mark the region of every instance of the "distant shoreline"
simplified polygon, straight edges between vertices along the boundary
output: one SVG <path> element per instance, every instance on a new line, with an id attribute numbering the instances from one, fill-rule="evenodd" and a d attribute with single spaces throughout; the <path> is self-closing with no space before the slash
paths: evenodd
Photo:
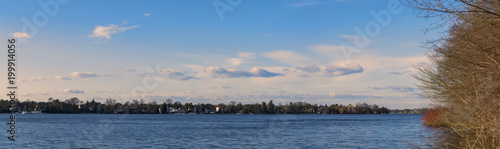
<path id="1" fill-rule="evenodd" d="M 38 114 L 42 113 L 47 114 L 123 114 L 421 114 L 428 110 L 427 108 L 413 109 L 389 109 L 385 107 L 380 107 L 375 104 L 360 103 L 344 105 L 340 104 L 321 105 L 304 102 L 291 102 L 283 104 L 279 102 L 276 106 L 271 99 L 268 103 L 264 102 L 252 104 L 243 104 L 240 102 L 232 101 L 227 104 L 221 103 L 216 105 L 207 103 L 182 103 L 178 101 L 174 102 L 171 98 L 162 103 L 158 103 L 154 101 L 147 103 L 143 100 L 134 100 L 131 102 L 120 103 L 113 99 L 108 99 L 103 103 L 93 100 L 84 102 L 75 97 L 72 98 L 61 101 L 58 99 L 49 98 L 47 102 L 38 102 L 26 100 L 22 102 L 17 101 L 15 112 L 22 114 Z M 11 113 L 8 108 L 9 104 L 7 100 L 0 100 L 0 113 Z"/>

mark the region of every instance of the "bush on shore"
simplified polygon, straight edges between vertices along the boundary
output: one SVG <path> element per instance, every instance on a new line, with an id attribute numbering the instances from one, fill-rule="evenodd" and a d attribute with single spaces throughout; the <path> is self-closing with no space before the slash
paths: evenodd
<path id="1" fill-rule="evenodd" d="M 423 18 L 438 17 L 442 22 L 436 27 L 449 27 L 444 37 L 427 44 L 433 50 L 427 55 L 432 63 L 418 65 L 414 67 L 420 71 L 413 76 L 420 82 L 419 86 L 427 97 L 436 105 L 450 108 L 446 110 L 432 111 L 425 117 L 424 124 L 432 126 L 445 126 L 448 131 L 456 134 L 461 138 L 459 142 L 451 145 L 460 148 L 500 148 L 500 0 L 408 0 L 407 5 L 416 9 Z"/>
<path id="2" fill-rule="evenodd" d="M 443 107 L 436 107 L 431 109 L 430 109 L 425 113 L 424 114 L 422 118 L 423 122 L 424 125 L 434 127 L 449 127 L 449 123 L 450 122 L 446 121 L 445 113 L 447 109 Z"/>

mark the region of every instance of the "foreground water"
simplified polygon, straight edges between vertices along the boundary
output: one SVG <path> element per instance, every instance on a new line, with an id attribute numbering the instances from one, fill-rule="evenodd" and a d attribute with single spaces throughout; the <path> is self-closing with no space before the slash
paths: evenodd
<path id="1" fill-rule="evenodd" d="M 411 148 L 410 143 L 424 148 L 428 142 L 424 139 L 431 137 L 435 130 L 421 125 L 421 115 L 158 115 L 72 114 L 39 114 L 23 115 L 17 114 L 16 142 L 7 139 L 8 135 L 6 131 L 9 126 L 4 124 L 4 130 L 1 134 L 0 144 L 7 148 L 141 148 Z M 7 122 L 9 114 L 0 114 L 0 121 Z"/>

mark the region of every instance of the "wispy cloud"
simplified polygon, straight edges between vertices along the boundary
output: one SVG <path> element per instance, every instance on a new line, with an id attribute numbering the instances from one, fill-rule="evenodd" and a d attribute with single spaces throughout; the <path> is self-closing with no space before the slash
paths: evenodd
<path id="1" fill-rule="evenodd" d="M 212 89 L 220 89 L 218 88 L 225 89 L 231 89 L 231 87 L 229 86 L 225 86 L 219 87 L 213 86 L 209 88 Z"/>
<path id="2" fill-rule="evenodd" d="M 383 97 L 375 94 L 361 94 L 353 93 L 335 92 L 331 92 L 330 94 L 329 92 L 329 96 L 338 99 L 359 99 L 376 98 L 381 98 Z"/>
<path id="3" fill-rule="evenodd" d="M 84 91 L 76 89 L 72 89 L 68 88 L 66 89 L 65 89 L 61 92 L 68 94 L 68 93 L 71 94 L 81 94 L 86 93 Z"/>
<path id="4" fill-rule="evenodd" d="M 62 76 L 55 76 L 52 78 L 59 80 L 73 80 L 71 78 Z"/>
<path id="5" fill-rule="evenodd" d="M 403 75 L 404 74 L 411 73 L 411 71 L 409 70 L 403 70 L 405 71 L 396 72 L 398 71 L 389 72 L 389 74 L 396 75 Z"/>
<path id="6" fill-rule="evenodd" d="M 370 90 L 388 90 L 398 92 L 412 92 L 417 89 L 416 88 L 407 86 L 393 86 L 379 87 L 371 86 L 367 88 Z"/>
<path id="7" fill-rule="evenodd" d="M 73 72 L 69 75 L 76 78 L 92 78 L 100 76 L 92 72 Z"/>
<path id="8" fill-rule="evenodd" d="M 29 35 L 30 34 L 20 32 L 17 32 L 13 33 L 12 37 L 15 38 L 22 38 L 27 39 L 32 37 Z"/>
<path id="9" fill-rule="evenodd" d="M 32 77 L 30 78 L 26 79 L 22 79 L 18 80 L 21 82 L 33 81 L 37 81 L 46 80 L 45 78 L 41 77 Z"/>
<path id="10" fill-rule="evenodd" d="M 109 24 L 108 26 L 101 26 L 99 25 L 95 27 L 92 34 L 88 35 L 91 38 L 96 38 L 101 39 L 105 38 L 107 39 L 111 39 L 111 34 L 114 34 L 118 33 L 123 32 L 130 29 L 136 28 L 139 26 L 132 26 L 124 27 L 120 25 Z"/>
<path id="11" fill-rule="evenodd" d="M 205 72 L 206 72 L 214 76 L 214 77 L 225 78 L 230 78 L 249 77 L 262 77 L 267 78 L 279 76 L 283 76 L 283 74 L 271 72 L 267 71 L 267 70 L 254 67 L 249 70 L 250 71 L 245 71 L 234 69 L 226 69 L 218 67 L 214 67 L 212 66 L 207 68 L 206 67 Z"/>
<path id="12" fill-rule="evenodd" d="M 192 76 L 188 76 L 184 73 L 183 73 L 178 70 L 168 69 L 163 69 L 165 70 L 161 70 L 160 75 L 163 78 L 174 80 L 184 81 L 192 79 L 197 79 L 197 78 Z"/>
<path id="13" fill-rule="evenodd" d="M 238 53 L 238 57 L 236 58 L 231 58 L 227 60 L 230 64 L 231 66 L 235 66 L 239 65 L 243 63 L 248 63 L 249 60 L 252 60 L 256 58 L 255 54 L 253 53 Z"/>
<path id="14" fill-rule="evenodd" d="M 127 71 L 132 72 L 136 71 L 136 69 L 132 68 L 125 67 L 120 69 L 123 71 Z"/>
<path id="15" fill-rule="evenodd" d="M 154 15 L 151 13 L 146 13 L 143 15 L 147 17 L 148 16 Z"/>
<path id="16" fill-rule="evenodd" d="M 109 89 L 111 90 L 106 90 L 94 91 L 97 93 L 112 93 L 115 91 L 113 90 Z"/>
<path id="17" fill-rule="evenodd" d="M 71 76 L 75 78 L 95 78 L 105 76 L 109 76 L 111 75 L 103 74 L 96 74 L 92 72 L 74 72 L 70 73 L 70 77 Z"/>
<path id="18" fill-rule="evenodd" d="M 170 69 L 163 69 L 158 72 L 150 73 L 146 73 L 138 75 L 138 76 L 145 77 L 151 77 L 158 80 L 166 79 L 173 80 L 181 81 L 185 81 L 193 79 L 199 79 L 199 78 L 185 74 L 188 72 L 182 72 L 178 70 Z"/>
<path id="19" fill-rule="evenodd" d="M 382 98 L 384 97 L 379 95 L 373 94 L 360 94 L 356 93 L 338 92 L 322 93 L 318 94 L 296 93 L 292 93 L 284 91 L 274 91 L 275 94 L 259 95 L 254 95 L 244 96 L 244 95 L 236 97 L 237 98 L 251 99 L 270 100 L 299 101 L 306 100 L 304 101 L 310 100 L 341 99 L 351 100 L 370 99 L 378 98 Z"/>
<path id="20" fill-rule="evenodd" d="M 348 58 L 345 52 L 354 53 L 359 53 L 363 51 L 359 49 L 354 47 L 349 46 L 337 45 L 330 45 L 326 44 L 324 45 L 318 45 L 310 46 L 309 49 L 314 52 L 322 56 L 330 58 L 334 60 L 339 60 L 348 59 Z"/>
<path id="21" fill-rule="evenodd" d="M 35 92 L 31 93 L 25 93 L 21 94 L 24 96 L 41 96 L 48 95 L 48 93 L 46 92 Z"/>
<path id="22" fill-rule="evenodd" d="M 293 66 L 312 65 L 318 64 L 320 62 L 316 59 L 315 59 L 303 54 L 291 51 L 283 50 L 278 50 L 276 51 L 263 53 L 263 55 L 270 58 L 275 59 L 283 63 L 288 64 Z"/>
<path id="23" fill-rule="evenodd" d="M 315 73 L 320 71 L 320 67 L 316 66 L 309 66 L 301 67 L 297 66 L 296 68 L 299 70 L 303 71 L 301 72 Z"/>

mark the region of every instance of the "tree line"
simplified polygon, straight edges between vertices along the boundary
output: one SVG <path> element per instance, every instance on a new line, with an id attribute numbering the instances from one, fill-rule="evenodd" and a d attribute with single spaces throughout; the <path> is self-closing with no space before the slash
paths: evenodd
<path id="1" fill-rule="evenodd" d="M 157 103 L 156 101 L 146 102 L 143 100 L 138 100 L 128 101 L 124 103 L 120 103 L 113 99 L 106 99 L 103 103 L 93 100 L 85 102 L 75 97 L 63 101 L 58 99 L 49 98 L 47 102 L 42 101 L 38 102 L 29 100 L 23 101 L 17 101 L 16 107 L 16 112 L 29 111 L 40 111 L 44 113 L 81 113 L 120 114 L 167 114 L 184 113 L 207 114 L 388 114 L 392 111 L 385 107 L 381 107 L 375 104 L 360 103 L 344 105 L 340 104 L 323 105 L 313 104 L 305 102 L 291 102 L 284 104 L 279 103 L 275 104 L 272 99 L 268 102 L 249 104 L 243 104 L 239 102 L 232 101 L 226 104 L 222 103 L 216 105 L 208 103 L 182 103 L 179 101 L 175 101 L 168 99 L 161 103 Z M 9 113 L 9 101 L 1 99 L 0 102 L 0 113 Z M 400 113 L 405 110 L 395 110 L 395 112 Z"/>

